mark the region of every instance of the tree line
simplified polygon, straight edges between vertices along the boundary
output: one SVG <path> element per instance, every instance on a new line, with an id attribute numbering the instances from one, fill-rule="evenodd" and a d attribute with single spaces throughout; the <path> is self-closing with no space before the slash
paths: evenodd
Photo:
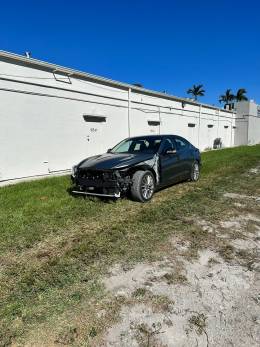
<path id="1" fill-rule="evenodd" d="M 247 101 L 248 97 L 246 96 L 247 92 L 245 88 L 239 88 L 235 94 L 234 95 L 231 89 L 227 89 L 224 94 L 220 95 L 219 98 L 219 102 L 224 104 L 225 105 L 232 105 L 232 103 L 242 101 Z M 190 88 L 187 90 L 187 94 L 191 95 L 193 100 L 197 101 L 199 97 L 204 96 L 206 91 L 205 90 L 202 84 L 197 84 L 199 85 L 194 85 Z M 133 85 L 138 87 L 140 88 L 144 88 L 142 84 L 140 83 L 133 83 Z M 163 93 L 167 93 L 164 89 Z"/>
<path id="2" fill-rule="evenodd" d="M 225 93 L 221 95 L 220 94 L 219 101 L 220 103 L 224 103 L 225 105 L 229 105 L 236 101 L 237 102 L 242 101 L 246 101 L 248 100 L 247 95 L 246 97 L 247 92 L 245 88 L 239 88 L 235 94 L 234 95 L 231 89 L 227 89 Z M 200 85 L 193 85 L 193 87 L 187 90 L 187 94 L 193 95 L 192 96 L 192 97 L 196 102 L 198 99 L 198 97 L 206 95 L 205 94 L 205 89 L 204 89 L 202 84 L 198 84 Z"/>

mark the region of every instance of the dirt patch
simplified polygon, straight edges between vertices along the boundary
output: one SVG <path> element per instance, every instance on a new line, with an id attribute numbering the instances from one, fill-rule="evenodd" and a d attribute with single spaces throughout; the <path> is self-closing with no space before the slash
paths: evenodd
<path id="1" fill-rule="evenodd" d="M 201 227 L 203 231 L 205 231 L 209 233 L 213 233 L 216 229 L 217 228 L 216 224 L 214 224 L 208 221 L 200 219 L 196 221 L 197 225 Z"/>
<path id="2" fill-rule="evenodd" d="M 241 200 L 241 201 L 248 200 L 254 200 L 259 203 L 260 203 L 260 197 L 258 196 L 247 195 L 243 194 L 231 193 L 225 193 L 224 196 L 226 198 Z"/>
<path id="3" fill-rule="evenodd" d="M 117 265 L 110 270 L 111 275 L 103 280 L 104 284 L 107 290 L 111 291 L 114 295 L 128 297 L 132 295 L 135 291 L 141 287 L 150 288 L 152 282 L 157 278 L 161 278 L 166 275 L 170 271 L 172 271 L 173 265 L 171 265 L 167 261 L 163 262 L 159 262 L 148 264 L 139 264 L 131 269 L 127 270 Z"/>
<path id="4" fill-rule="evenodd" d="M 249 170 L 249 174 L 251 174 L 255 175 L 259 173 L 260 173 L 260 166 L 256 166 L 258 167 L 252 168 Z"/>
<path id="5" fill-rule="evenodd" d="M 193 242 L 180 233 L 170 238 L 167 256 L 161 261 L 147 264 L 138 264 L 130 269 L 124 269 L 118 265 L 111 270 L 111 274 L 104 281 L 107 290 L 116 295 L 122 295 L 126 300 L 120 311 L 117 323 L 108 329 L 104 337 L 102 346 L 138 347 L 219 346 L 258 346 L 260 342 L 260 337 L 258 333 L 258 326 L 260 322 L 260 297 L 259 288 L 260 284 L 259 267 L 260 231 L 260 218 L 255 214 L 256 210 L 252 213 L 244 212 L 237 216 L 228 213 L 222 220 L 210 221 L 190 217 L 187 223 L 194 225 L 204 232 L 205 237 L 213 241 L 211 246 L 206 242 L 197 247 L 198 255 L 189 256 L 189 251 L 194 248 Z M 153 303 L 152 297 L 160 298 L 166 305 L 161 305 L 159 311 Z M 257 202 L 254 196 L 253 200 Z"/>
<path id="6" fill-rule="evenodd" d="M 253 232 L 250 236 L 254 237 L 254 235 L 260 227 L 258 224 L 260 223 L 260 218 L 252 214 L 247 214 L 243 215 L 244 214 L 234 217 L 229 217 L 229 219 L 219 221 L 219 226 L 221 227 L 221 231 L 217 229 L 215 230 L 218 234 L 224 230 L 226 230 L 227 234 L 226 236 L 228 235 L 233 236 L 234 234 L 237 235 L 246 235 L 250 233 L 249 226 L 253 227 Z M 225 237 L 225 232 L 224 235 Z"/>
<path id="7" fill-rule="evenodd" d="M 103 346 L 118 346 L 122 347 L 135 346 L 229 346 L 258 346 L 260 341 L 257 332 L 257 323 L 259 323 L 259 309 L 256 304 L 259 297 L 258 289 L 259 281 L 253 271 L 247 271 L 243 266 L 235 266 L 228 264 L 216 253 L 208 249 L 199 253 L 199 260 L 192 262 L 187 262 L 183 265 L 188 284 L 171 284 L 165 281 L 153 281 L 148 290 L 158 296 L 167 296 L 174 304 L 171 309 L 160 312 L 154 312 L 153 308 L 140 302 L 131 306 L 127 305 L 122 308 L 119 322 L 108 330 L 104 340 Z M 117 277 L 117 287 L 127 287 L 124 293 L 134 287 L 144 286 L 148 275 L 154 274 L 161 275 L 166 269 L 157 270 L 164 264 L 139 265 Z M 111 284 L 116 278 L 112 276 L 113 280 L 105 281 L 111 291 Z"/>

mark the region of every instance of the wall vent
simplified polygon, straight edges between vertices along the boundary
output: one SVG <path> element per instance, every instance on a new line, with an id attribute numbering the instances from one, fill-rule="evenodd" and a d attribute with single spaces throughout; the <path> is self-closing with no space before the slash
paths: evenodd
<path id="1" fill-rule="evenodd" d="M 71 80 L 69 75 L 62 73 L 57 70 L 54 70 L 53 73 L 53 75 L 56 81 L 61 82 L 68 84 L 72 84 Z"/>
<path id="2" fill-rule="evenodd" d="M 225 130 L 226 129 L 230 127 L 228 125 L 224 125 Z"/>
<path id="3" fill-rule="evenodd" d="M 213 128 L 213 124 L 208 124 L 207 127 L 209 128 Z"/>
<path id="4" fill-rule="evenodd" d="M 105 116 L 101 116 L 87 115 L 83 115 L 83 117 L 84 121 L 89 122 L 98 122 L 98 123 L 102 122 L 106 122 L 106 118 Z"/>
<path id="5" fill-rule="evenodd" d="M 196 124 L 194 123 L 188 123 L 188 127 L 195 127 Z"/>
<path id="6" fill-rule="evenodd" d="M 148 120 L 148 125 L 153 126 L 159 126 L 160 125 L 160 121 L 158 121 Z"/>

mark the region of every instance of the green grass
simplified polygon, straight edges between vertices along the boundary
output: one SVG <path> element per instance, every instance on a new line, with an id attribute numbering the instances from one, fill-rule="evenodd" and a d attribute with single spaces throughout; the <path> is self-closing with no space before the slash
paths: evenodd
<path id="1" fill-rule="evenodd" d="M 201 180 L 197 183 L 186 183 L 175 185 L 156 194 L 153 201 L 148 204 L 139 204 L 126 199 L 113 203 L 107 203 L 97 200 L 71 197 L 66 191 L 70 186 L 69 177 L 56 177 L 0 188 L 0 262 L 1 266 L 0 279 L 0 346 L 7 346 L 13 341 L 24 341 L 32 338 L 34 330 L 40 326 L 44 327 L 63 316 L 61 326 L 67 327 L 69 338 L 74 339 L 79 335 L 84 343 L 88 343 L 93 331 L 101 332 L 105 325 L 101 318 L 97 319 L 95 315 L 95 305 L 111 305 L 111 316 L 118 306 L 118 302 L 107 302 L 107 296 L 100 282 L 100 278 L 112 264 L 117 262 L 126 263 L 153 259 L 161 255 L 169 236 L 180 232 L 193 242 L 190 256 L 196 256 L 196 251 L 208 241 L 204 232 L 189 222 L 189 218 L 199 218 L 216 221 L 231 209 L 222 197 L 224 192 L 248 191 L 255 192 L 260 186 L 259 178 L 252 179 L 243 173 L 260 164 L 260 145 L 249 147 L 241 147 L 203 153 L 202 157 L 203 163 Z M 75 332 L 75 327 L 70 324 L 81 311 L 84 306 L 87 317 L 85 324 L 76 327 L 81 333 Z M 60 336 L 60 332 L 53 329 L 55 337 Z"/>

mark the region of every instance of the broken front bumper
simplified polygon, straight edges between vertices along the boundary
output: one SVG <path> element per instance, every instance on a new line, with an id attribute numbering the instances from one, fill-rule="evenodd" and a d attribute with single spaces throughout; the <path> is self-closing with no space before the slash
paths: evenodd
<path id="1" fill-rule="evenodd" d="M 106 180 L 100 174 L 95 177 L 78 176 L 72 176 L 71 179 L 75 186 L 72 190 L 72 193 L 82 195 L 97 196 L 101 197 L 116 198 L 120 198 L 122 190 L 119 183 L 117 179 L 112 179 Z"/>

